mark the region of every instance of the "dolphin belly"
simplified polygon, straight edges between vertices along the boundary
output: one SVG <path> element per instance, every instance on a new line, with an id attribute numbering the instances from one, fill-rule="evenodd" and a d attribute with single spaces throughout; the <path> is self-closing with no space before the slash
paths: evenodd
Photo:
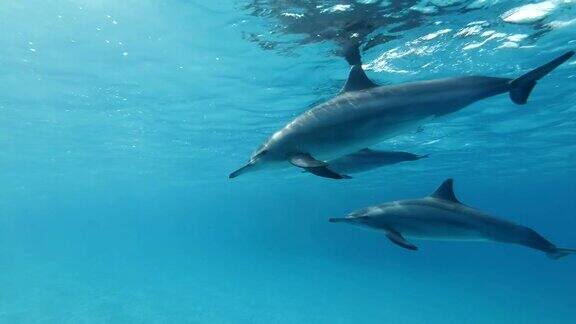
<path id="1" fill-rule="evenodd" d="M 452 228 L 448 227 L 444 228 L 435 228 L 426 227 L 422 228 L 414 228 L 403 232 L 404 236 L 411 239 L 424 240 L 449 241 L 488 241 L 489 239 L 479 234 L 478 231 L 472 229 Z"/>
<path id="2" fill-rule="evenodd" d="M 398 206 L 396 218 L 384 220 L 386 224 L 408 238 L 427 240 L 465 240 L 478 241 L 491 240 L 489 233 L 494 232 L 493 228 L 494 224 L 487 223 L 484 218 L 475 214 L 465 206 L 453 208 L 435 200 L 431 200 L 412 201 L 408 201 Z"/>
<path id="3" fill-rule="evenodd" d="M 414 120 L 392 124 L 389 122 L 376 119 L 371 121 L 360 124 L 350 124 L 335 128 L 323 134 L 319 133 L 301 138 L 302 142 L 298 147 L 317 158 L 326 161 L 334 159 L 357 152 L 361 150 L 372 146 L 403 133 L 417 130 L 423 123 L 422 121 Z"/>
<path id="4" fill-rule="evenodd" d="M 393 227 L 397 230 L 402 233 L 405 237 L 422 240 L 447 240 L 470 241 L 479 241 L 490 240 L 484 236 L 480 230 L 474 226 L 462 222 L 445 219 L 441 221 L 416 221 L 400 224 Z"/>
<path id="5" fill-rule="evenodd" d="M 404 114 L 400 111 L 392 109 L 376 114 L 369 110 L 350 105 L 350 107 L 329 107 L 325 109 L 334 109 L 338 112 L 316 111 L 312 114 L 296 120 L 278 133 L 277 138 L 284 152 L 304 152 L 310 154 L 316 158 L 325 161 L 341 157 L 364 149 L 401 134 L 417 130 L 422 125 L 433 117 L 429 115 Z"/>

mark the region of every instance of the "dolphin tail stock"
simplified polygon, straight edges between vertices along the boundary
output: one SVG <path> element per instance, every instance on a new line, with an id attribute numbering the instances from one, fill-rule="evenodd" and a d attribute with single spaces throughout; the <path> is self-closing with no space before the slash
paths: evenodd
<path id="1" fill-rule="evenodd" d="M 575 53 L 574 51 L 570 51 L 553 60 L 521 76 L 511 81 L 509 94 L 512 101 L 517 104 L 521 105 L 526 104 L 529 96 L 535 86 L 537 81 L 571 58 Z"/>
<path id="2" fill-rule="evenodd" d="M 554 260 L 557 260 L 570 254 L 572 254 L 576 253 L 576 249 L 558 248 L 556 248 L 556 249 L 550 252 L 547 252 L 546 255 L 550 258 Z"/>

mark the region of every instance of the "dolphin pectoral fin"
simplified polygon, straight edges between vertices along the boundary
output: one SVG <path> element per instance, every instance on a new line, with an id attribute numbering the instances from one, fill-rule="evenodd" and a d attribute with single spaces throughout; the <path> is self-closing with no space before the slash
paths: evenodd
<path id="1" fill-rule="evenodd" d="M 318 167 L 322 167 L 326 165 L 326 163 L 322 161 L 317 160 L 314 158 L 309 154 L 300 153 L 292 156 L 289 158 L 290 163 L 298 167 L 306 169 L 311 168 Z"/>
<path id="2" fill-rule="evenodd" d="M 318 176 L 327 178 L 336 179 L 349 179 L 350 177 L 346 175 L 342 175 L 335 172 L 331 170 L 327 167 L 325 162 L 314 159 L 310 154 L 305 154 L 301 153 L 293 156 L 289 159 L 290 163 L 307 171 Z"/>
<path id="3" fill-rule="evenodd" d="M 327 178 L 336 179 L 351 179 L 351 177 L 347 175 L 342 175 L 335 172 L 331 170 L 324 166 L 323 167 L 319 167 L 307 168 L 306 170 L 311 173 L 318 176 Z"/>
<path id="4" fill-rule="evenodd" d="M 391 229 L 387 229 L 386 232 L 386 236 L 395 244 L 406 249 L 412 250 L 414 251 L 418 250 L 418 247 L 407 241 L 400 233 L 396 231 Z"/>

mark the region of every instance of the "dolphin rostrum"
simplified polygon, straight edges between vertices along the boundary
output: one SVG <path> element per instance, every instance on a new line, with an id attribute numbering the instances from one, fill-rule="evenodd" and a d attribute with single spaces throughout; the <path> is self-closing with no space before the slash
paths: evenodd
<path id="1" fill-rule="evenodd" d="M 455 112 L 477 101 L 507 92 L 513 102 L 520 105 L 525 104 L 537 81 L 573 56 L 575 51 L 569 51 L 563 55 L 515 79 L 480 76 L 468 76 L 415 82 L 386 86 L 378 86 L 367 77 L 359 60 L 352 67 L 344 87 L 338 96 L 314 107 L 300 115 L 274 134 L 255 151 L 246 165 L 230 174 L 229 178 L 233 178 L 247 172 L 269 167 L 280 167 L 292 164 L 319 176 L 336 179 L 349 178 L 332 170 L 326 162 L 364 149 L 404 132 L 418 127 L 427 120 Z"/>
<path id="2" fill-rule="evenodd" d="M 557 259 L 576 252 L 572 249 L 559 248 L 532 229 L 501 218 L 494 217 L 459 202 L 453 191 L 453 180 L 449 179 L 444 182 L 430 196 L 420 199 L 395 201 L 358 210 L 343 218 L 331 218 L 330 222 L 340 222 L 367 227 L 383 231 L 392 242 L 404 248 L 411 250 L 418 250 L 416 246 L 407 239 L 436 240 L 487 241 L 518 244 L 545 252 L 551 259 Z"/>

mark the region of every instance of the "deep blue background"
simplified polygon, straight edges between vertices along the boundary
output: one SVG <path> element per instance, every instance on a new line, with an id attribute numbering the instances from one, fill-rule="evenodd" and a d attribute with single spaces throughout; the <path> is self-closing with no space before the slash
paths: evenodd
<path id="1" fill-rule="evenodd" d="M 246 15 L 239 2 L 214 4 L 185 1 L 5 1 L 0 8 L 0 309 L 1 323 L 548 323 L 574 323 L 576 302 L 575 256 L 552 262 L 539 252 L 520 247 L 489 243 L 417 242 L 421 250 L 415 253 L 394 247 L 382 234 L 326 222 L 329 218 L 384 201 L 427 196 L 443 179 L 454 176 L 457 196 L 465 203 L 534 228 L 560 246 L 575 247 L 576 67 L 573 59 L 538 84 L 527 106 L 515 106 L 503 95 L 472 105 L 448 119 L 429 123 L 420 134 L 407 134 L 382 144 L 381 148 L 432 154 L 428 159 L 362 174 L 349 181 L 331 181 L 289 170 L 248 175 L 229 181 L 226 174 L 240 166 L 267 135 L 316 102 L 336 95 L 349 70 L 343 59 L 331 55 L 332 43 L 306 45 L 291 52 L 266 51 L 242 38 L 244 30 L 266 30 L 271 22 Z M 514 77 L 575 47 L 572 3 L 549 1 L 552 8 L 539 24 L 552 26 L 545 36 L 534 36 L 535 25 L 505 24 L 500 15 L 521 3 L 512 1 L 459 15 L 435 17 L 427 24 L 365 54 L 369 76 L 384 84 L 465 74 L 479 74 Z M 457 35 L 469 22 L 486 20 L 480 32 L 466 36 Z"/>

